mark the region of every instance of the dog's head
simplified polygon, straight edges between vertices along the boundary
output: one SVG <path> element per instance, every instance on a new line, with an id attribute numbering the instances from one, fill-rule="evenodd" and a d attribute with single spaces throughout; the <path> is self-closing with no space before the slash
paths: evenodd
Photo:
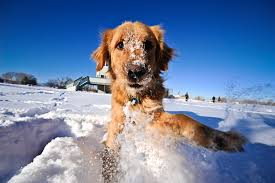
<path id="1" fill-rule="evenodd" d="M 120 83 L 129 87 L 137 89 L 141 89 L 147 86 L 154 78 L 158 77 L 161 71 L 166 71 L 168 68 L 168 63 L 171 59 L 174 53 L 173 49 L 167 46 L 163 39 L 163 31 L 160 26 L 148 26 L 139 22 L 126 22 L 116 28 L 108 30 L 103 33 L 101 45 L 93 52 L 92 57 L 97 62 L 96 70 L 98 71 L 102 69 L 105 64 L 109 64 L 109 71 L 113 80 L 119 80 Z"/>

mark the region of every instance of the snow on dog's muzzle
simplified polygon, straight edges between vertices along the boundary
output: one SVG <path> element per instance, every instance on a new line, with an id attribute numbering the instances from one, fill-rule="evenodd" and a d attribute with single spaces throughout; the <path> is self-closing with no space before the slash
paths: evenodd
<path id="1" fill-rule="evenodd" d="M 145 64 L 140 64 L 129 63 L 126 67 L 127 71 L 128 79 L 130 82 L 137 83 L 137 82 L 141 81 L 148 71 L 147 66 L 146 68 Z"/>

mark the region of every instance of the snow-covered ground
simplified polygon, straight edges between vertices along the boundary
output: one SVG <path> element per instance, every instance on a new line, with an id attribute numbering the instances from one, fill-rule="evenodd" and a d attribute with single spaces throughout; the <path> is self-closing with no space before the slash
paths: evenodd
<path id="1" fill-rule="evenodd" d="M 100 143 L 105 132 L 105 126 L 110 119 L 110 107 L 111 96 L 106 94 L 99 94 L 83 92 L 71 92 L 49 88 L 4 84 L 0 84 L 0 182 L 82 182 L 102 182 L 101 171 L 101 163 L 99 155 L 104 146 Z M 233 129 L 245 135 L 249 142 L 245 147 L 245 152 L 239 153 L 214 152 L 187 144 L 183 141 L 175 143 L 170 139 L 162 139 L 143 133 L 142 129 L 125 126 L 125 133 L 118 138 L 121 142 L 120 177 L 120 182 L 220 182 L 228 183 L 235 182 L 253 182 L 275 182 L 275 108 L 270 106 L 226 104 L 217 104 L 195 101 L 186 102 L 182 100 L 164 99 L 165 110 L 175 113 L 183 113 L 190 116 L 207 125 L 220 130 L 228 130 Z M 143 118 L 144 123 L 150 119 Z"/>

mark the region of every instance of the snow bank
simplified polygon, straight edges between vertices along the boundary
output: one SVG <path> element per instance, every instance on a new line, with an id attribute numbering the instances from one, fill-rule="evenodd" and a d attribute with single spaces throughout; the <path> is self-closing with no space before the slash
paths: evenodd
<path id="1" fill-rule="evenodd" d="M 0 142 L 1 146 L 0 153 L 0 174 L 2 178 L 12 175 L 20 168 L 31 162 L 34 157 L 41 153 L 46 144 L 52 139 L 56 137 L 66 136 L 70 136 L 70 131 L 68 127 L 62 119 L 55 119 L 49 120 L 40 118 L 42 119 L 27 119 L 24 121 L 19 121 L 15 122 L 8 126 L 2 127 L 0 129 Z"/>
<path id="2" fill-rule="evenodd" d="M 97 159 L 95 155 L 87 153 L 81 150 L 77 143 L 74 139 L 70 137 L 64 138 L 57 138 L 51 141 L 44 149 L 42 154 L 36 157 L 33 162 L 28 165 L 21 170 L 20 174 L 16 175 L 10 180 L 7 182 L 12 183 L 20 183 L 39 182 L 54 182 L 58 183 L 63 182 L 81 182 L 86 183 L 91 182 L 92 179 L 95 182 L 102 182 L 101 173 L 101 162 Z"/>

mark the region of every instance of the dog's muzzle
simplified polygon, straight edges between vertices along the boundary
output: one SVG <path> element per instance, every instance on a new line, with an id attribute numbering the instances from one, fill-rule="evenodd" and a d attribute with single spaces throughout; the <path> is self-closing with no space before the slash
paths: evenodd
<path id="1" fill-rule="evenodd" d="M 128 80 L 133 83 L 139 83 L 137 82 L 141 81 L 148 71 L 147 67 L 144 65 L 131 64 L 133 63 L 129 64 L 128 63 L 127 68 Z"/>

